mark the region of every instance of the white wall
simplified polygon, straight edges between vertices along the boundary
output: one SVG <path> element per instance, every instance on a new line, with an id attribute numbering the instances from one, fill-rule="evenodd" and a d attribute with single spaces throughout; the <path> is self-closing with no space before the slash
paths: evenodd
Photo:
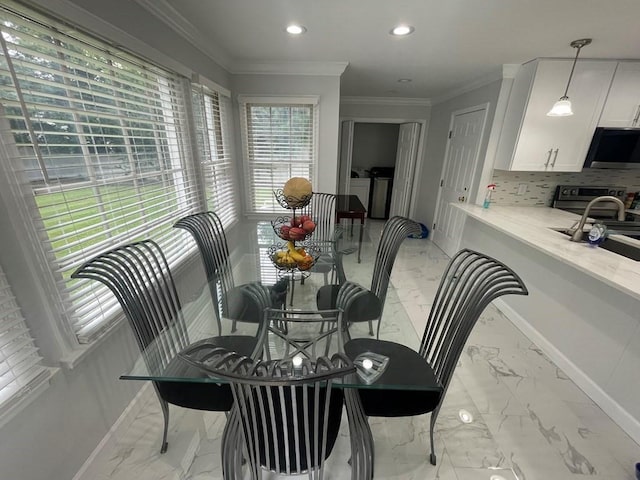
<path id="1" fill-rule="evenodd" d="M 338 142 L 338 123 L 340 80 L 339 76 L 328 75 L 324 76 L 312 75 L 276 75 L 254 74 L 239 74 L 232 76 L 232 90 L 234 94 L 234 116 L 236 120 L 236 131 L 240 133 L 239 113 L 237 99 L 237 95 L 269 96 L 286 95 L 290 96 L 313 95 L 319 96 L 319 108 L 320 116 L 318 134 L 318 146 L 319 166 L 316 187 L 317 191 L 332 193 L 337 192 Z M 242 139 L 239 133 L 236 137 L 236 150 L 240 155 L 242 151 Z"/>
<path id="2" fill-rule="evenodd" d="M 58 17 L 70 19 L 73 23 L 118 45 L 123 45 L 132 51 L 161 65 L 169 68 L 190 78 L 192 73 L 198 73 L 226 88 L 229 86 L 229 74 L 225 69 L 173 31 L 164 23 L 134 1 L 127 0 L 30 0 Z"/>
<path id="3" fill-rule="evenodd" d="M 340 105 L 340 119 L 360 119 L 364 118 L 371 119 L 390 119 L 411 121 L 428 120 L 429 118 L 430 107 L 423 104 L 409 104 L 401 103 L 395 104 L 388 102 L 372 101 L 367 104 L 367 99 L 357 100 L 348 97 L 342 99 Z"/>
<path id="4" fill-rule="evenodd" d="M 499 80 L 432 106 L 428 132 L 426 140 L 426 149 L 421 173 L 419 194 L 415 216 L 416 221 L 423 223 L 429 227 L 433 225 L 440 179 L 448 137 L 448 133 L 452 112 L 474 106 L 489 103 L 489 108 L 483 141 L 480 148 L 480 156 L 478 172 L 480 172 L 485 156 L 496 105 L 502 82 Z M 474 194 L 477 189 L 477 179 L 468 198 L 474 198 Z"/>

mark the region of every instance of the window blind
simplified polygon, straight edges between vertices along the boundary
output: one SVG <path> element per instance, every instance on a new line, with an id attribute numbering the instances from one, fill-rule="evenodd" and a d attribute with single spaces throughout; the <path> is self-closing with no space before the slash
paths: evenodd
<path id="1" fill-rule="evenodd" d="M 200 171 L 203 177 L 207 209 L 216 212 L 224 227 L 230 226 L 238 217 L 237 205 L 238 197 L 232 151 L 230 107 L 230 98 L 219 93 L 211 91 L 202 86 L 195 86 L 192 91 L 193 97 L 193 106 L 198 153 L 200 157 Z"/>
<path id="2" fill-rule="evenodd" d="M 247 213 L 282 213 L 282 208 L 276 201 L 273 193 L 274 189 L 281 189 L 286 181 L 292 177 L 305 177 L 313 183 L 313 173 L 316 160 L 316 145 L 317 105 L 292 103 L 288 104 L 258 103 L 246 102 L 241 107 L 247 171 Z"/>
<path id="3" fill-rule="evenodd" d="M 71 273 L 85 261 L 113 246 L 143 238 L 152 238 L 159 243 L 172 263 L 187 253 L 181 240 L 183 234 L 170 227 L 176 219 L 192 212 L 197 202 L 197 186 L 186 166 L 191 153 L 184 102 L 185 80 L 172 73 L 112 47 L 83 33 L 17 5 L 8 4 L 0 8 L 2 54 L 0 58 L 0 99 L 13 138 L 1 140 L 14 142 L 15 157 L 9 159 L 17 178 L 30 198 L 30 216 L 40 237 L 39 245 L 57 282 L 61 310 L 69 320 L 80 343 L 91 342 L 114 321 L 119 305 L 107 289 L 94 282 L 70 280 Z"/>
<path id="4" fill-rule="evenodd" d="M 48 369 L 42 365 L 38 350 L 33 341 L 8 283 L 3 272 L 0 269 L 0 416 L 22 401 L 27 394 L 49 378 L 50 374 Z"/>

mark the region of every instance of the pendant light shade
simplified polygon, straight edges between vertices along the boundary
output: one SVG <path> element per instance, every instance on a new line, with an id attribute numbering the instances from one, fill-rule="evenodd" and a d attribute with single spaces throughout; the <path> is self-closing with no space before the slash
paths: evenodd
<path id="1" fill-rule="evenodd" d="M 568 96 L 568 91 L 578 58 L 581 48 L 591 43 L 593 39 L 580 39 L 571 41 L 570 46 L 577 49 L 577 50 L 564 94 L 553 106 L 546 116 L 568 116 L 573 115 L 572 106 Z"/>
<path id="2" fill-rule="evenodd" d="M 557 101 L 556 101 L 551 109 L 547 114 L 549 116 L 568 116 L 573 115 L 572 107 L 571 102 L 568 97 L 562 97 Z"/>

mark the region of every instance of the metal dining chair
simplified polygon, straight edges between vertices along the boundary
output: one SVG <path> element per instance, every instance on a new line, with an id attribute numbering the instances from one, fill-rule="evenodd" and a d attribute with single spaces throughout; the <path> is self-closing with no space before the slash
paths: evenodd
<path id="1" fill-rule="evenodd" d="M 419 224 L 405 217 L 396 216 L 389 219 L 385 224 L 377 250 L 370 289 L 354 303 L 346 313 L 349 322 L 362 322 L 367 321 L 369 325 L 369 334 L 373 336 L 373 321 L 378 320 L 377 331 L 379 337 L 380 321 L 383 311 L 391 273 L 397 254 L 402 243 L 410 234 L 416 234 L 422 232 Z M 316 302 L 318 310 L 328 310 L 336 307 L 336 300 L 341 286 L 341 282 L 323 286 L 317 291 Z M 345 272 L 341 263 L 338 268 L 338 272 Z M 338 261 L 342 262 L 342 256 L 336 256 Z M 339 274 L 338 279 L 342 279 Z"/>
<path id="2" fill-rule="evenodd" d="M 166 259 L 159 246 L 150 239 L 118 247 L 103 253 L 83 264 L 72 274 L 71 278 L 95 280 L 107 286 L 113 293 L 120 304 L 134 334 L 150 375 L 161 377 L 205 377 L 204 373 L 181 360 L 177 354 L 191 344 L 175 284 Z M 230 388 L 209 383 L 154 381 L 153 385 L 160 402 L 164 420 L 161 454 L 167 450 L 167 437 L 169 418 L 169 404 L 195 409 L 213 411 L 230 411 L 233 401 Z M 232 335 L 213 337 L 200 341 L 210 345 L 232 349 L 247 355 L 254 355 L 263 333 L 258 329 L 257 335 Z M 246 294 L 254 297 L 261 296 L 262 292 L 249 284 Z"/>
<path id="3" fill-rule="evenodd" d="M 243 479 L 243 461 L 247 463 L 251 480 L 261 479 L 263 470 L 287 475 L 307 473 L 309 479 L 322 479 L 325 472 L 325 461 L 333 451 L 338 435 L 344 406 L 349 420 L 349 435 L 352 453 L 352 480 L 367 480 L 372 478 L 372 438 L 355 390 L 335 388 L 335 382 L 350 378 L 356 372 L 353 364 L 343 353 L 336 353 L 331 358 L 323 356 L 313 359 L 296 357 L 274 360 L 254 360 L 217 347 L 203 355 L 202 349 L 187 350 L 181 354 L 185 361 L 207 373 L 211 378 L 230 383 L 235 403 L 222 435 L 223 479 Z"/>
<path id="4" fill-rule="evenodd" d="M 528 296 L 528 291 L 519 276 L 501 262 L 483 254 L 465 248 L 457 253 L 451 260 L 442 278 L 431 309 L 419 350 L 415 351 L 398 343 L 366 338 L 349 339 L 344 345 L 345 353 L 352 359 L 365 352 L 374 352 L 389 358 L 388 366 L 380 378 L 380 382 L 399 385 L 397 389 L 379 390 L 360 390 L 360 396 L 365 414 L 374 417 L 388 417 L 413 416 L 431 412 L 430 425 L 430 441 L 431 445 L 430 462 L 436 464 L 433 435 L 436 420 L 455 368 L 469 334 L 487 305 L 498 297 L 511 294 Z M 348 281 L 343 287 L 353 297 L 364 294 L 364 289 Z M 421 385 L 433 389 L 417 390 L 404 390 L 401 385 Z"/>
<path id="5" fill-rule="evenodd" d="M 253 290 L 263 290 L 263 295 L 248 296 L 246 284 L 238 286 L 235 285 L 228 244 L 221 220 L 214 212 L 208 211 L 186 216 L 175 223 L 172 227 L 183 229 L 189 232 L 195 240 L 201 255 L 212 299 L 219 313 L 218 320 L 219 334 L 222 334 L 221 318 L 232 320 L 231 333 L 236 332 L 236 322 L 258 323 L 262 320 L 264 309 L 272 306 L 279 307 L 284 305 L 287 291 L 286 278 L 279 283 L 271 287 L 263 286 L 256 281 L 251 284 Z"/>
<path id="6" fill-rule="evenodd" d="M 318 193 L 314 192 L 309 205 L 301 210 L 301 214 L 310 216 L 316 224 L 316 228 L 310 238 L 311 242 L 320 249 L 321 254 L 310 271 L 323 274 L 325 285 L 329 283 L 328 278 L 329 273 L 334 273 L 334 268 L 333 245 L 334 239 L 336 195 L 328 193 Z"/>

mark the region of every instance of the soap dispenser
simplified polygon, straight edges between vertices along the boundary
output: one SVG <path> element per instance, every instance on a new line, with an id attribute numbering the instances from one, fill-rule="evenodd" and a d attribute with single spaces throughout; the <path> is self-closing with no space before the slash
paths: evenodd
<path id="1" fill-rule="evenodd" d="M 485 198 L 483 204 L 483 208 L 489 208 L 491 201 L 492 197 L 492 193 L 495 191 L 496 185 L 497 184 L 489 184 L 486 191 Z"/>

